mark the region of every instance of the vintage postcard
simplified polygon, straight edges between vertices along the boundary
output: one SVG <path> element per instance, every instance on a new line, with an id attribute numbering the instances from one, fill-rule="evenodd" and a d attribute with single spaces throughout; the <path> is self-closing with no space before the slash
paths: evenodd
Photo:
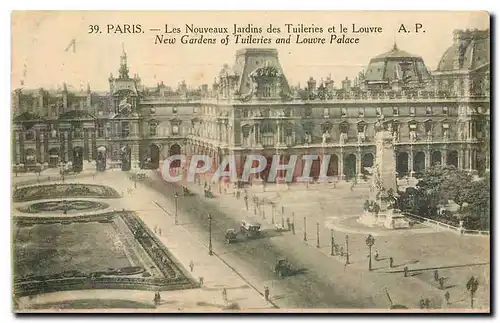
<path id="1" fill-rule="evenodd" d="M 13 312 L 207 312 L 437 312 L 490 313 L 490 18 L 488 12 L 368 12 L 300 12 L 16 11 L 12 13 L 12 147 L 12 220 Z"/>

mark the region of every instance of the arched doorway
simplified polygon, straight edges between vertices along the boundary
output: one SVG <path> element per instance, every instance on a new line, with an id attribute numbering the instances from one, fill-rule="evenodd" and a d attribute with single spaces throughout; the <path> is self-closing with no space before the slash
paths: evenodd
<path id="1" fill-rule="evenodd" d="M 396 171 L 399 177 L 400 176 L 404 176 L 408 174 L 408 153 L 406 152 L 401 152 L 397 155 L 396 164 Z"/>
<path id="2" fill-rule="evenodd" d="M 425 153 L 420 151 L 415 154 L 413 162 L 413 169 L 417 176 L 425 170 Z"/>
<path id="3" fill-rule="evenodd" d="M 458 168 L 458 153 L 456 150 L 452 150 L 447 152 L 447 157 L 446 159 L 447 165 L 452 165 Z"/>
<path id="4" fill-rule="evenodd" d="M 149 165 L 147 165 L 147 168 L 152 169 L 157 169 L 159 168 L 160 156 L 160 149 L 158 145 L 156 144 L 151 144 L 149 147 Z"/>
<path id="5" fill-rule="evenodd" d="M 37 161 L 36 157 L 36 153 L 35 149 L 29 148 L 25 150 L 25 162 L 24 160 L 25 166 L 35 166 Z"/>
<path id="6" fill-rule="evenodd" d="M 181 153 L 181 149 L 180 145 L 176 144 L 173 144 L 169 149 L 169 156 L 178 155 L 182 154 Z M 179 160 L 175 160 L 174 162 L 173 160 L 170 166 L 172 168 L 177 168 L 181 166 L 181 161 Z"/>
<path id="7" fill-rule="evenodd" d="M 83 150 L 82 148 L 77 146 L 73 148 L 72 161 L 73 167 L 73 171 L 76 172 L 81 172 L 83 169 Z"/>
<path id="8" fill-rule="evenodd" d="M 316 155 L 317 158 L 312 161 L 311 172 L 310 178 L 311 177 L 315 180 L 317 180 L 319 178 L 321 167 L 321 162 L 319 156 Z"/>
<path id="9" fill-rule="evenodd" d="M 431 166 L 441 165 L 441 152 L 439 151 L 433 151 L 431 155 Z"/>
<path id="10" fill-rule="evenodd" d="M 368 171 L 365 169 L 368 168 L 372 168 L 374 164 L 374 157 L 372 153 L 367 153 L 363 155 L 362 162 L 362 173 L 364 174 L 368 174 Z"/>
<path id="11" fill-rule="evenodd" d="M 59 148 L 54 147 L 54 148 L 49 149 L 49 160 L 48 167 L 51 168 L 57 168 L 59 163 Z"/>
<path id="12" fill-rule="evenodd" d="M 330 157 L 330 159 L 327 170 L 327 175 L 328 177 L 333 176 L 338 176 L 338 157 L 336 154 L 332 154 Z"/>
<path id="13" fill-rule="evenodd" d="M 121 170 L 124 171 L 130 171 L 131 167 L 131 148 L 127 145 L 126 145 L 121 148 Z"/>
<path id="14" fill-rule="evenodd" d="M 356 156 L 353 154 L 349 154 L 349 155 L 345 157 L 344 164 L 344 173 L 346 180 L 348 180 L 356 176 Z"/>
<path id="15" fill-rule="evenodd" d="M 99 146 L 97 149 L 96 166 L 96 170 L 101 172 L 106 170 L 106 166 L 107 152 L 106 147 L 102 146 Z"/>

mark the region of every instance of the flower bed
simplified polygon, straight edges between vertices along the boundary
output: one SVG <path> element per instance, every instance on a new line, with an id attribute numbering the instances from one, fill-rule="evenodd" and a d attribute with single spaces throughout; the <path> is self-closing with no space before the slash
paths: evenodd
<path id="1" fill-rule="evenodd" d="M 107 198 L 118 198 L 121 196 L 117 191 L 110 187 L 101 185 L 85 184 L 49 184 L 47 185 L 38 185 L 21 187 L 16 189 L 13 195 L 14 202 L 23 202 L 44 199 L 57 198 L 80 197 Z"/>

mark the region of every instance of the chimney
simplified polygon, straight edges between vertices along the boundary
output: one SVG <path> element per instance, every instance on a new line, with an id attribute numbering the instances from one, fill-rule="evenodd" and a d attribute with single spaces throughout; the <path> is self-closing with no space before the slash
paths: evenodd
<path id="1" fill-rule="evenodd" d="M 351 80 L 349 80 L 346 76 L 345 80 L 342 81 L 342 89 L 345 91 L 350 91 L 351 87 Z"/>
<path id="2" fill-rule="evenodd" d="M 316 87 L 317 83 L 316 80 L 314 80 L 311 76 L 307 83 L 308 88 L 307 88 L 309 93 L 314 93 L 316 91 Z"/>

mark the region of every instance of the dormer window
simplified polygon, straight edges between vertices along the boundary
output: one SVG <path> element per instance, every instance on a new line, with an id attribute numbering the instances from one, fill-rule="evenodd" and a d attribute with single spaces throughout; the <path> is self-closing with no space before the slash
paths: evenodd
<path id="1" fill-rule="evenodd" d="M 392 108 L 393 112 L 393 116 L 399 116 L 399 109 L 398 107 L 394 107 Z"/>
<path id="2" fill-rule="evenodd" d="M 172 127 L 172 134 L 174 135 L 178 135 L 179 133 L 179 126 L 175 125 L 173 126 Z"/>
<path id="3" fill-rule="evenodd" d="M 426 115 L 432 115 L 432 107 L 428 106 L 427 108 L 426 106 Z"/>
<path id="4" fill-rule="evenodd" d="M 329 115 L 329 108 L 324 108 L 324 114 L 323 112 L 324 116 L 324 117 L 328 117 Z"/>
<path id="5" fill-rule="evenodd" d="M 415 116 L 415 109 L 416 111 L 415 107 L 410 107 L 410 116 Z"/>

